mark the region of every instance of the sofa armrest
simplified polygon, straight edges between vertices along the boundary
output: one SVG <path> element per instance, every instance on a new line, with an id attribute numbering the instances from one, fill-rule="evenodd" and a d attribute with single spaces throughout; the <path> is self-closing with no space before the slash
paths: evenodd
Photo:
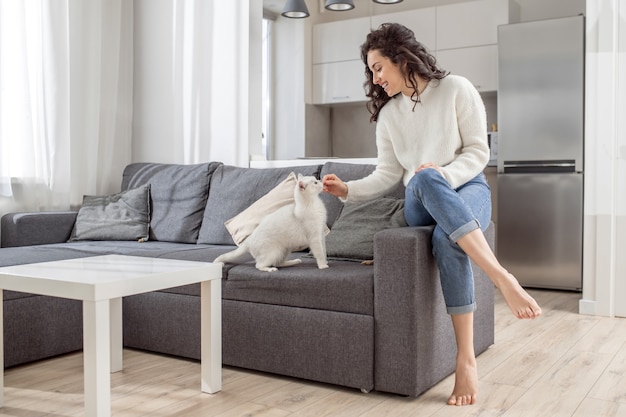
<path id="1" fill-rule="evenodd" d="M 450 317 L 447 313 L 440 284 L 438 267 L 432 253 L 431 239 L 433 226 L 388 229 L 377 233 L 374 240 L 374 279 L 375 343 L 375 389 L 413 396 L 417 396 L 454 371 L 456 354 L 456 345 Z M 493 285 L 482 271 L 473 264 L 476 301 L 478 308 L 474 316 L 476 354 L 480 353 L 493 343 L 494 332 L 493 309 Z M 493 243 L 493 226 L 489 227 L 487 235 L 489 241 Z"/>
<path id="2" fill-rule="evenodd" d="M 1 229 L 0 238 L 0 247 L 11 247 L 35 245 L 66 242 L 70 237 L 77 215 L 77 211 L 60 211 L 56 212 L 31 212 L 9 213 L 2 216 L 0 224 Z"/>

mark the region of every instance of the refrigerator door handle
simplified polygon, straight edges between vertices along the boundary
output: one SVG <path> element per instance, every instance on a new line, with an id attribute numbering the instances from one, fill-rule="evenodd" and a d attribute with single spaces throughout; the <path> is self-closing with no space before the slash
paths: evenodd
<path id="1" fill-rule="evenodd" d="M 575 160 L 548 160 L 544 161 L 503 161 L 503 173 L 521 173 L 544 172 L 572 173 L 576 172 L 576 167 Z"/>

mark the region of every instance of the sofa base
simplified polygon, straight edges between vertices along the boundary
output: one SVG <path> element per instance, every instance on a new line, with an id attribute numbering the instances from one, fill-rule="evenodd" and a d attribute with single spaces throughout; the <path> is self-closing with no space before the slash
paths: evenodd
<path id="1" fill-rule="evenodd" d="M 355 388 L 368 391 L 374 388 L 374 354 L 373 350 L 374 330 L 373 316 L 227 300 L 222 300 L 223 364 Z M 160 292 L 155 292 L 125 298 L 123 307 L 124 321 L 124 345 L 128 347 L 185 357 L 200 360 L 200 335 L 198 330 L 200 325 L 200 297 Z"/>
<path id="2" fill-rule="evenodd" d="M 9 299 L 3 302 L 4 326 L 4 366 L 8 367 L 81 350 L 83 345 L 82 310 L 82 303 L 79 301 L 60 298 L 36 295 L 24 294 L 23 297 Z"/>

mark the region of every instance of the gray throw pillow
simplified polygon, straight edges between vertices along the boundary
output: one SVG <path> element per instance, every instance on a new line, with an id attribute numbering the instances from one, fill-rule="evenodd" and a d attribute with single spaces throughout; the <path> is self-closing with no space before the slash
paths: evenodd
<path id="1" fill-rule="evenodd" d="M 329 174 L 336 174 L 341 180 L 346 181 L 356 180 L 369 176 L 375 169 L 377 165 L 367 164 L 360 164 L 336 162 L 329 161 L 323 165 L 320 174 L 320 179 Z M 327 211 L 327 226 L 332 229 L 333 223 L 338 217 L 343 207 L 343 203 L 336 197 L 327 193 L 322 193 L 320 196 L 326 207 Z M 405 188 L 402 182 L 399 182 L 397 186 L 383 197 L 404 198 L 404 192 Z"/>
<path id="2" fill-rule="evenodd" d="M 115 194 L 106 196 L 84 196 L 82 205 L 78 212 L 71 236 L 69 241 L 90 240 L 134 240 L 143 241 L 149 238 L 150 205 L 149 201 L 150 185 L 146 184 L 142 186 Z"/>
<path id="3" fill-rule="evenodd" d="M 359 203 L 349 203 L 345 205 L 326 238 L 327 257 L 332 258 L 350 259 L 361 261 L 374 259 L 373 240 L 376 233 L 384 229 L 407 226 L 404 216 L 404 199 L 399 199 L 387 197 Z"/>

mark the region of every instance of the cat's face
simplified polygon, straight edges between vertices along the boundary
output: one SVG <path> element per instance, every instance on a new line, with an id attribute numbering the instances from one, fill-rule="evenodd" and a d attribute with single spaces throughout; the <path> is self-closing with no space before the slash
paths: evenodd
<path id="1" fill-rule="evenodd" d="M 315 195 L 321 193 L 323 186 L 322 182 L 313 176 L 303 176 L 302 174 L 298 174 L 298 179 L 297 184 L 298 190 L 302 193 L 306 193 L 311 195 Z"/>

